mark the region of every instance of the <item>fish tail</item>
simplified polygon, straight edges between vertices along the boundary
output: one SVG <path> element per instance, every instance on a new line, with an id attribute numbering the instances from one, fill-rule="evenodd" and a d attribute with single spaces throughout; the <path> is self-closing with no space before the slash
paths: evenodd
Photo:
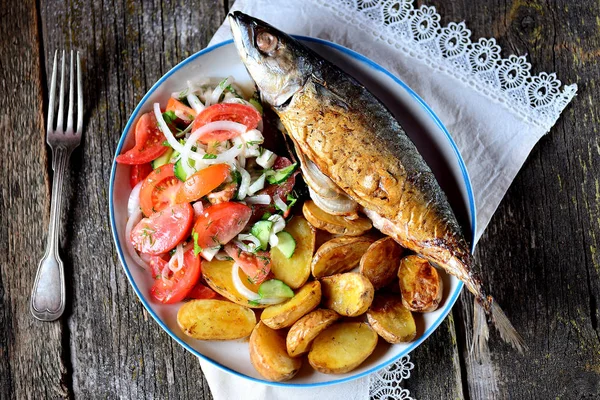
<path id="1" fill-rule="evenodd" d="M 491 296 L 487 298 L 489 306 L 489 315 L 501 338 L 522 354 L 527 348 L 522 336 L 518 333 L 495 300 Z"/>
<path id="2" fill-rule="evenodd" d="M 473 333 L 470 352 L 477 361 L 482 360 L 482 355 L 487 352 L 488 347 L 487 344 L 489 337 L 489 330 L 486 319 L 486 313 L 484 308 L 481 304 L 477 297 L 474 298 L 473 319 Z"/>

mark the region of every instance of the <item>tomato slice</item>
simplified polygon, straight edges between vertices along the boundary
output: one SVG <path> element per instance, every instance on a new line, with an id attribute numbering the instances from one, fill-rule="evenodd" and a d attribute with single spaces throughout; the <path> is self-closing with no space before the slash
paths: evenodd
<path id="1" fill-rule="evenodd" d="M 135 146 L 126 152 L 116 157 L 117 163 L 134 165 L 147 163 L 159 157 L 167 151 L 167 147 L 163 145 L 165 138 L 163 134 L 160 130 L 154 113 L 148 113 L 141 116 L 136 124 L 135 133 Z"/>
<path id="2" fill-rule="evenodd" d="M 199 282 L 195 285 L 187 295 L 187 298 L 196 299 L 213 299 L 219 296 L 215 291 Z"/>
<path id="3" fill-rule="evenodd" d="M 229 175 L 230 168 L 228 164 L 215 164 L 196 172 L 185 181 L 177 193 L 175 201 L 177 203 L 192 202 L 197 200 L 211 192 L 227 179 Z"/>
<path id="4" fill-rule="evenodd" d="M 136 164 L 132 165 L 130 173 L 130 184 L 132 188 L 136 186 L 139 182 L 144 180 L 153 170 L 150 162 L 145 164 Z"/>
<path id="5" fill-rule="evenodd" d="M 174 164 L 166 164 L 151 172 L 146 178 L 140 190 L 140 205 L 145 216 L 149 216 L 154 213 L 162 210 L 169 206 L 176 204 L 176 196 L 183 183 L 174 175 Z"/>
<path id="6" fill-rule="evenodd" d="M 192 233 L 195 243 L 203 249 L 210 248 L 227 243 L 243 230 L 248 222 L 252 213 L 251 209 L 247 206 L 243 204 L 234 202 L 224 202 L 206 208 L 196 221 Z"/>
<path id="7" fill-rule="evenodd" d="M 147 218 L 143 218 L 132 230 L 130 239 L 135 249 L 143 253 L 154 255 L 158 255 L 169 251 L 189 235 L 189 231 L 193 221 L 194 213 L 192 206 L 188 203 L 184 203 L 166 208 L 153 214 Z"/>
<path id="8" fill-rule="evenodd" d="M 270 253 L 266 251 L 259 251 L 255 254 L 241 250 L 240 248 L 232 244 L 225 245 L 225 251 L 244 272 L 252 284 L 261 284 L 267 277 L 270 271 L 271 262 Z"/>
<path id="9" fill-rule="evenodd" d="M 205 108 L 195 119 L 193 123 L 192 132 L 210 122 L 221 121 L 231 121 L 240 123 L 246 126 L 248 130 L 255 129 L 262 118 L 259 112 L 254 108 L 245 104 L 227 103 L 219 103 Z M 212 141 L 223 141 L 231 139 L 239 135 L 233 131 L 225 131 L 221 130 L 212 132 L 202 136 L 199 140 L 204 143 L 208 143 Z"/>
<path id="10" fill-rule="evenodd" d="M 161 278 L 157 279 L 151 289 L 151 295 L 160 302 L 166 304 L 170 304 L 178 302 L 186 298 L 198 282 L 201 272 L 201 261 L 199 256 L 195 255 L 192 248 L 184 254 L 184 265 L 178 272 L 174 273 L 170 272 L 169 278 Z"/>
<path id="11" fill-rule="evenodd" d="M 178 118 L 185 122 L 189 123 L 195 118 L 197 114 L 195 110 L 187 106 L 180 101 L 172 97 L 168 100 L 166 111 L 173 111 Z"/>

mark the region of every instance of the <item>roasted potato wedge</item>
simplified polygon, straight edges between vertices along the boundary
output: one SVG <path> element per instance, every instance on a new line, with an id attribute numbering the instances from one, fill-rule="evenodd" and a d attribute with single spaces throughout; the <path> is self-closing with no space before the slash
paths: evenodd
<path id="1" fill-rule="evenodd" d="M 349 236 L 342 236 L 330 240 L 325 243 L 318 249 L 313 258 L 311 268 L 313 276 L 318 279 L 327 276 L 346 272 L 351 270 L 358 265 L 364 253 L 375 240 L 367 236 L 359 236 L 355 237 Z"/>
<path id="2" fill-rule="evenodd" d="M 390 284 L 396 275 L 400 264 L 400 260 L 404 249 L 399 245 L 390 237 L 385 237 L 371 244 L 362 257 L 360 261 L 360 273 L 367 277 L 371 282 L 376 290 Z"/>
<path id="3" fill-rule="evenodd" d="M 290 328 L 286 338 L 286 345 L 288 354 L 292 357 L 296 357 L 309 351 L 310 346 L 315 338 L 324 330 L 341 317 L 334 310 L 318 309 L 311 312 L 300 319 Z"/>
<path id="4" fill-rule="evenodd" d="M 250 336 L 249 345 L 250 359 L 252 364 L 259 373 L 266 379 L 273 381 L 283 381 L 291 379 L 301 368 L 302 362 L 301 358 L 292 358 L 287 353 L 285 339 L 280 333 L 266 326 L 263 322 L 259 322 L 255 327 Z"/>
<path id="5" fill-rule="evenodd" d="M 214 259 L 211 261 L 202 261 L 202 274 L 207 284 L 218 293 L 227 299 L 233 302 L 247 307 L 256 308 L 264 308 L 268 306 L 254 303 L 250 304 L 247 298 L 240 294 L 238 290 L 236 289 L 232 279 L 232 271 L 233 261 L 221 261 Z M 240 268 L 240 278 L 244 285 L 254 292 L 257 292 L 259 285 L 254 285 L 250 283 Z"/>
<path id="6" fill-rule="evenodd" d="M 420 312 L 430 312 L 436 310 L 439 306 L 442 299 L 443 289 L 443 282 L 436 268 L 431 265 L 427 260 L 415 255 L 411 255 L 402 259 L 398 273 L 399 285 L 402 295 L 402 301 L 404 306 L 411 311 Z"/>
<path id="7" fill-rule="evenodd" d="M 369 280 L 361 274 L 348 272 L 350 273 L 338 274 L 322 278 L 321 283 L 323 298 L 323 305 L 327 308 L 335 311 L 339 314 L 345 316 L 352 317 L 360 315 L 367 311 L 373 300 L 374 294 L 374 290 L 373 286 Z"/>
<path id="8" fill-rule="evenodd" d="M 262 313 L 261 318 L 264 324 L 273 329 L 279 329 L 288 327 L 292 325 L 299 319 L 311 311 L 318 306 L 321 300 L 321 285 L 319 281 L 313 281 L 304 285 L 295 293 L 294 297 L 283 303 L 267 307 Z"/>
<path id="9" fill-rule="evenodd" d="M 360 236 L 372 228 L 372 223 L 368 218 L 362 217 L 353 220 L 340 216 L 331 215 L 322 210 L 311 200 L 303 202 L 303 213 L 305 217 L 314 227 L 325 230 L 333 234 L 352 236 Z"/>
<path id="10" fill-rule="evenodd" d="M 256 316 L 252 310 L 243 306 L 224 300 L 204 299 L 202 300 L 192 300 L 182 305 L 177 314 L 177 320 L 178 324 L 185 334 L 195 339 L 204 340 L 232 340 L 246 337 L 251 334 L 256 324 Z"/>
<path id="11" fill-rule="evenodd" d="M 296 243 L 296 247 L 294 253 L 291 258 L 285 257 L 277 247 L 271 248 L 271 270 L 276 278 L 284 282 L 292 289 L 296 289 L 305 284 L 310 275 L 310 269 L 314 251 L 316 233 L 314 228 L 302 216 L 296 216 L 286 225 L 285 229 L 294 239 Z"/>
<path id="12" fill-rule="evenodd" d="M 378 337 L 374 330 L 365 323 L 359 322 L 345 322 L 332 325 L 318 335 L 314 341 L 311 349 L 308 355 L 308 359 L 311 366 L 319 372 L 330 374 L 340 374 L 348 372 L 359 366 L 363 362 L 371 355 L 375 348 L 378 340 Z"/>
<path id="13" fill-rule="evenodd" d="M 403 306 L 403 301 L 399 296 L 388 294 L 384 295 L 378 294 L 375 298 L 367 314 L 368 321 L 372 328 L 384 339 L 390 343 L 399 343 L 412 341 L 416 336 L 416 326 L 415 321 L 410 311 Z"/>

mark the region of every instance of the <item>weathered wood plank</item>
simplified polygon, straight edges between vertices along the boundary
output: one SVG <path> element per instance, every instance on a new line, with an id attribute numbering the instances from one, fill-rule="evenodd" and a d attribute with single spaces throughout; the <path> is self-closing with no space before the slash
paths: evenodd
<path id="1" fill-rule="evenodd" d="M 196 358 L 173 341 L 144 311 L 128 282 L 117 259 L 109 228 L 108 207 L 108 184 L 113 154 L 124 126 L 137 103 L 155 81 L 178 62 L 204 47 L 224 16 L 224 3 L 215 1 L 195 2 L 115 2 L 81 1 L 76 3 L 42 4 L 42 11 L 45 55 L 57 48 L 73 48 L 81 51 L 84 70 L 86 113 L 84 143 L 71 164 L 77 167 L 67 183 L 73 187 L 70 215 L 66 222 L 69 228 L 66 262 L 71 266 L 69 279 L 72 287 L 68 337 L 66 343 L 73 365 L 72 389 L 77 397 L 140 398 L 212 398 Z"/>
<path id="2" fill-rule="evenodd" d="M 29 298 L 39 259 L 43 256 L 49 213 L 49 189 L 44 117 L 44 95 L 40 65 L 37 16 L 35 1 L 21 1 L 10 5 L 2 4 L 0 15 L 0 47 L 2 54 L 0 65 L 0 148 L 2 155 L 0 159 L 0 190 L 1 194 L 0 213 L 0 372 L 1 398 L 61 398 L 69 396 L 68 381 L 68 362 L 60 348 L 65 326 L 64 322 L 43 323 L 34 319 L 29 310 Z"/>

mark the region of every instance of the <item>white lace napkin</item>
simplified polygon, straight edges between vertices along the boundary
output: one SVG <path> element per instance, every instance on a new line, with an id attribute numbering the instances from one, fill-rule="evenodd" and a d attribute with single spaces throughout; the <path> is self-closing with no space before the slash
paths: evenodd
<path id="1" fill-rule="evenodd" d="M 444 124 L 457 144 L 466 164 L 471 179 L 477 211 L 477 226 L 475 241 L 479 239 L 509 186 L 537 141 L 554 125 L 560 114 L 576 93 L 577 85 L 563 86 L 554 73 L 533 75 L 525 56 L 500 57 L 500 48 L 493 39 L 472 40 L 465 23 L 451 23 L 444 27 L 439 25 L 440 17 L 434 7 L 422 6 L 416 9 L 411 0 L 289 0 L 282 2 L 275 0 L 238 0 L 231 10 L 240 10 L 264 20 L 289 33 L 322 38 L 353 49 L 378 63 L 400 78 L 427 102 Z M 387 398 L 410 399 L 410 393 L 392 382 L 408 378 L 412 365 L 406 356 L 395 364 L 369 377 L 338 385 L 313 389 L 283 389 L 253 383 L 218 370 L 207 362 L 200 361 L 215 399 L 279 399 L 288 400 L 312 398 L 344 399 Z M 231 38 L 229 27 L 226 21 L 213 37 L 211 44 Z"/>

